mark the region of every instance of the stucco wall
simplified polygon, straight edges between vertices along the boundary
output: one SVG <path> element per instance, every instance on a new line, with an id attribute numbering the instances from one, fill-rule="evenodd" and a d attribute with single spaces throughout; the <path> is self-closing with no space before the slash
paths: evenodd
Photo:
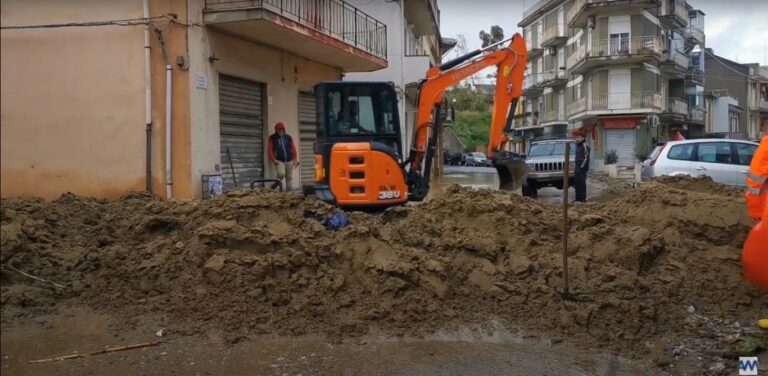
<path id="1" fill-rule="evenodd" d="M 2 196 L 36 196 L 54 198 L 67 191 L 82 195 L 117 196 L 130 189 L 143 190 L 145 185 L 145 146 L 143 32 L 140 26 L 125 27 L 106 26 L 75 28 L 4 30 L 0 33 L 0 68 L 2 72 L 0 111 L 2 187 Z M 70 0 L 65 2 L 54 0 L 2 0 L 2 22 L 3 26 L 59 23 L 134 18 L 142 17 L 141 1 Z"/>
<path id="2" fill-rule="evenodd" d="M 197 197 L 200 191 L 202 174 L 216 172 L 217 165 L 221 166 L 220 151 L 218 97 L 218 74 L 224 74 L 260 82 L 266 84 L 267 103 L 264 142 L 273 131 L 275 124 L 280 120 L 286 125 L 287 131 L 298 143 L 298 95 L 300 91 L 311 91 L 314 85 L 320 81 L 341 79 L 341 71 L 337 69 L 269 47 L 204 28 L 190 28 L 190 56 L 190 91 L 189 102 L 191 114 L 191 141 L 192 155 L 191 164 L 193 191 Z M 197 89 L 194 82 L 197 73 L 205 74 L 209 83 L 208 89 Z M 265 171 L 269 177 L 275 176 L 275 172 L 270 164 L 266 162 Z M 191 22 L 201 22 L 194 18 L 201 13 L 190 7 Z M 299 174 L 298 168 L 294 173 L 294 187 L 298 186 Z M 210 62 L 209 57 L 215 55 L 218 60 Z"/>

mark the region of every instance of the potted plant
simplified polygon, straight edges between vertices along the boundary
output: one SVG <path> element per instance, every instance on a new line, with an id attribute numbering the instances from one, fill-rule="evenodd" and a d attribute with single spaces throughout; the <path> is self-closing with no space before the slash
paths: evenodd
<path id="1" fill-rule="evenodd" d="M 611 149 L 606 152 L 605 159 L 605 168 L 607 172 L 609 177 L 616 178 L 618 177 L 618 172 L 616 164 L 618 161 L 618 155 L 616 149 Z"/>

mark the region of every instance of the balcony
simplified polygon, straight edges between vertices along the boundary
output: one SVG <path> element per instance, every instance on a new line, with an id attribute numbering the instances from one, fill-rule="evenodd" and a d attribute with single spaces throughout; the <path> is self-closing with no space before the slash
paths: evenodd
<path id="1" fill-rule="evenodd" d="M 341 0 L 206 0 L 203 18 L 205 25 L 211 29 L 262 43 L 320 63 L 352 72 L 373 71 L 387 67 L 387 34 L 385 25 L 358 9 Z"/>
<path id="2" fill-rule="evenodd" d="M 410 0 L 405 2 L 404 12 L 406 18 L 413 26 L 416 36 L 432 35 L 435 36 L 439 36 L 439 9 L 437 4 L 437 0 Z"/>
<path id="3" fill-rule="evenodd" d="M 542 39 L 541 40 L 541 47 L 548 47 L 564 45 L 567 41 L 568 38 L 566 34 L 565 29 L 563 24 L 557 24 L 551 26 L 544 30 Z"/>
<path id="4" fill-rule="evenodd" d="M 543 91 L 543 87 L 540 85 L 541 81 L 542 73 L 534 73 L 524 76 L 524 82 L 522 94 L 527 97 L 539 95 Z"/>
<path id="5" fill-rule="evenodd" d="M 552 70 L 540 74 L 538 85 L 545 87 L 555 87 L 563 85 L 567 82 L 567 76 L 564 70 Z"/>
<path id="6" fill-rule="evenodd" d="M 692 104 L 689 106 L 688 119 L 689 121 L 701 124 L 703 124 L 705 119 L 705 112 L 703 108 Z"/>
<path id="7" fill-rule="evenodd" d="M 661 112 L 663 108 L 661 93 L 653 92 L 628 92 L 624 93 L 607 93 L 594 95 L 592 98 L 582 98 L 571 103 L 568 108 L 569 120 L 577 120 L 592 116 L 612 114 L 649 113 Z"/>
<path id="8" fill-rule="evenodd" d="M 768 98 L 757 98 L 756 100 L 752 101 L 750 106 L 750 110 L 755 111 L 764 112 L 768 112 Z"/>
<path id="9" fill-rule="evenodd" d="M 661 71 L 671 76 L 678 78 L 684 78 L 688 68 L 689 58 L 684 54 L 676 50 L 671 50 L 661 57 L 662 59 L 659 65 Z"/>
<path id="10" fill-rule="evenodd" d="M 684 33 L 683 34 L 685 38 L 688 45 L 694 45 L 698 44 L 703 46 L 705 42 L 705 35 L 703 30 L 698 27 L 693 25 L 689 25 L 688 27 L 684 29 Z"/>
<path id="11" fill-rule="evenodd" d="M 763 81 L 768 80 L 768 66 L 761 66 L 757 67 L 750 67 L 749 70 L 750 78 L 754 80 Z"/>
<path id="12" fill-rule="evenodd" d="M 586 45 L 582 45 L 575 48 L 571 54 L 567 57 L 566 62 L 566 66 L 570 71 L 578 63 L 585 59 L 587 50 Z"/>
<path id="13" fill-rule="evenodd" d="M 689 107 L 688 103 L 684 100 L 677 98 L 668 98 L 667 105 L 663 112 L 660 115 L 661 119 L 667 121 L 676 121 L 680 122 L 684 121 L 689 112 Z"/>
<path id="14" fill-rule="evenodd" d="M 629 64 L 658 61 L 660 59 L 662 48 L 662 43 L 660 38 L 656 36 L 640 36 L 642 37 L 605 39 L 593 40 L 591 46 L 591 51 L 584 52 L 584 57 L 580 59 L 572 55 L 579 55 L 583 53 L 577 48 L 568 59 L 570 63 L 568 66 L 572 74 L 581 74 L 595 67 L 616 64 Z"/>
<path id="15" fill-rule="evenodd" d="M 546 126 L 558 123 L 566 123 L 569 121 L 565 117 L 560 111 L 556 110 L 551 110 L 543 113 L 543 114 L 540 118 L 540 122 L 542 126 Z"/>
<path id="16" fill-rule="evenodd" d="M 610 12 L 634 11 L 638 9 L 653 9 L 661 6 L 661 0 L 574 0 L 573 4 L 566 15 L 566 19 L 569 26 L 573 28 L 583 28 L 587 27 L 589 17 L 599 13 Z"/>
<path id="17" fill-rule="evenodd" d="M 664 14 L 660 15 L 659 19 L 661 23 L 665 26 L 669 28 L 675 29 L 682 28 L 688 25 L 689 15 L 684 0 L 676 0 L 671 3 L 671 7 L 667 7 Z"/>
<path id="18" fill-rule="evenodd" d="M 704 72 L 697 67 L 693 66 L 689 66 L 686 73 L 685 78 L 687 82 L 695 85 L 704 86 Z"/>

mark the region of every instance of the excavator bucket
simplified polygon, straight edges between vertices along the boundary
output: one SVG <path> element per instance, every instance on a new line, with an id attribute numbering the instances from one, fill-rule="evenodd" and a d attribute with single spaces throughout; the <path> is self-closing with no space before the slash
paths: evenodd
<path id="1" fill-rule="evenodd" d="M 520 189 L 527 176 L 528 172 L 526 162 L 522 159 L 510 157 L 502 157 L 494 160 L 494 165 L 498 173 L 500 185 L 498 189 L 508 191 L 514 191 Z"/>

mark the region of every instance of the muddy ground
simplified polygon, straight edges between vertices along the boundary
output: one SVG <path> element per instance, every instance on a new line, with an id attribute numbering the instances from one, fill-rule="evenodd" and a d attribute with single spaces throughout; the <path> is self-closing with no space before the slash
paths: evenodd
<path id="1" fill-rule="evenodd" d="M 768 339 L 753 323 L 768 311 L 768 296 L 741 279 L 740 248 L 750 226 L 742 196 L 706 179 L 675 179 L 658 180 L 633 190 L 612 191 L 593 203 L 571 206 L 569 273 L 572 298 L 562 299 L 562 208 L 512 194 L 453 187 L 423 205 L 392 209 L 382 214 L 351 213 L 352 226 L 332 232 L 320 223 L 334 209 L 314 199 L 274 191 L 234 192 L 210 201 L 167 202 L 132 193 L 118 200 L 100 200 L 66 195 L 52 202 L 30 199 L 3 199 L 0 240 L 3 348 L 19 348 L 24 331 L 56 328 L 62 316 L 74 308 L 109 318 L 102 330 L 122 345 L 143 333 L 165 328 L 164 340 L 216 337 L 224 352 L 267 337 L 300 338 L 315 336 L 337 344 L 385 338 L 389 340 L 424 339 L 439 333 L 460 333 L 468 326 L 494 324 L 505 331 L 540 338 L 554 348 L 619 356 L 656 374 L 733 374 L 736 355 L 753 351 Z M 28 354 L 32 358 L 59 354 Z"/>

